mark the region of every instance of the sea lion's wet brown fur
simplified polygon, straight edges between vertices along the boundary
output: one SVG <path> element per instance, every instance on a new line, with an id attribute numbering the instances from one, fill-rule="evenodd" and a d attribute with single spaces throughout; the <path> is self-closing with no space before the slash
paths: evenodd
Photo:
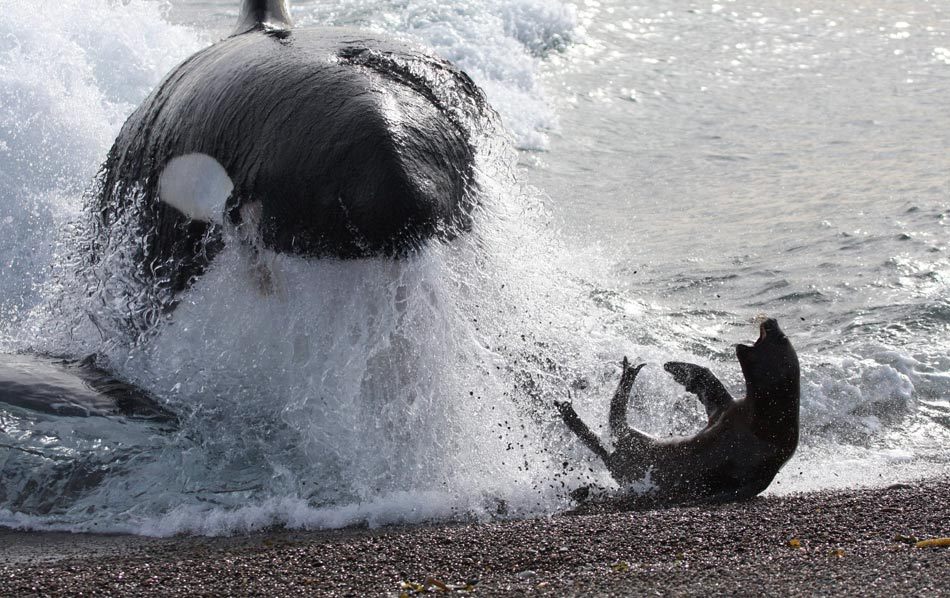
<path id="1" fill-rule="evenodd" d="M 579 418 L 570 403 L 555 403 L 565 422 L 591 450 L 601 457 L 614 479 L 621 485 L 648 478 L 656 488 L 653 498 L 663 502 L 719 502 L 751 498 L 764 490 L 797 447 L 799 431 L 800 375 L 798 358 L 789 340 L 773 318 L 761 323 L 759 338 L 753 346 L 737 345 L 736 351 L 746 382 L 747 397 L 735 401 L 709 369 L 688 363 L 670 362 L 663 366 L 686 390 L 697 395 L 707 410 L 708 426 L 692 437 L 659 440 L 632 428 L 625 421 L 630 391 L 642 365 L 632 367 L 625 357 L 620 383 L 611 403 L 609 423 L 615 450 L 608 452 L 597 437 Z"/>

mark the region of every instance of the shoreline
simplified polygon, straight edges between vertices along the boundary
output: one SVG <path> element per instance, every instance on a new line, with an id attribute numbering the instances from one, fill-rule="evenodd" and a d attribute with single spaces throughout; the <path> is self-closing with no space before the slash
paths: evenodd
<path id="1" fill-rule="evenodd" d="M 474 524 L 441 524 L 327 531 L 274 531 L 222 538 L 184 537 L 167 538 L 0 530 L 0 595 L 54 595 L 231 594 L 391 596 L 448 592 L 484 595 L 641 595 L 646 592 L 673 595 L 782 593 L 796 595 L 832 594 L 879 595 L 889 592 L 946 592 L 950 548 L 917 548 L 913 540 L 950 536 L 950 476 L 881 488 L 760 497 L 743 503 L 618 512 L 608 508 L 593 514 L 563 514 L 546 518 Z"/>

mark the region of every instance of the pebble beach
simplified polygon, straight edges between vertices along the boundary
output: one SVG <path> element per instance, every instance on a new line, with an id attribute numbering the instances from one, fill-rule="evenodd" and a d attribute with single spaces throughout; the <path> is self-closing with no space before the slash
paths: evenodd
<path id="1" fill-rule="evenodd" d="M 607 505 L 545 518 L 501 522 L 303 532 L 278 530 L 223 538 L 109 536 L 0 530 L 0 595 L 82 596 L 183 595 L 388 596 L 431 594 L 514 595 L 755 595 L 945 595 L 950 567 L 950 550 L 945 539 L 950 533 L 950 478 L 895 485 L 887 488 L 762 497 L 746 502 L 726 505 L 626 511 Z"/>

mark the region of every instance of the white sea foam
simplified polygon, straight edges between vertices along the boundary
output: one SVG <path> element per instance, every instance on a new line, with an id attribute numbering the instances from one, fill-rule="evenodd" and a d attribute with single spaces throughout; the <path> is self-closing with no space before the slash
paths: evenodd
<path id="1" fill-rule="evenodd" d="M 165 23 L 156 3 L 118 3 L 102 0 L 84 2 L 59 2 L 43 5 L 41 18 L 35 5 L 22 2 L 6 3 L 0 16 L 0 141 L 5 149 L 0 160 L 0 291 L 0 312 L 8 322 L 37 301 L 36 287 L 44 281 L 62 227 L 78 215 L 80 200 L 125 118 L 169 69 L 205 43 L 197 33 Z"/>

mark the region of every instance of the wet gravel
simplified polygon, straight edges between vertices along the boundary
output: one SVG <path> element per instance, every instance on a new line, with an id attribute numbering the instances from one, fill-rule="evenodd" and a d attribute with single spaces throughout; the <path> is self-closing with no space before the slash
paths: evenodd
<path id="1" fill-rule="evenodd" d="M 327 532 L 274 532 L 222 539 L 188 538 L 161 539 L 0 531 L 0 595 L 277 595 L 392 596 L 434 593 L 490 595 L 704 595 L 714 594 L 855 595 L 915 594 L 950 595 L 950 548 L 917 548 L 915 540 L 950 536 L 950 480 L 933 480 L 881 489 L 760 498 L 740 504 L 617 512 L 608 504 L 584 513 L 541 519 L 480 524 L 425 526 Z"/>

